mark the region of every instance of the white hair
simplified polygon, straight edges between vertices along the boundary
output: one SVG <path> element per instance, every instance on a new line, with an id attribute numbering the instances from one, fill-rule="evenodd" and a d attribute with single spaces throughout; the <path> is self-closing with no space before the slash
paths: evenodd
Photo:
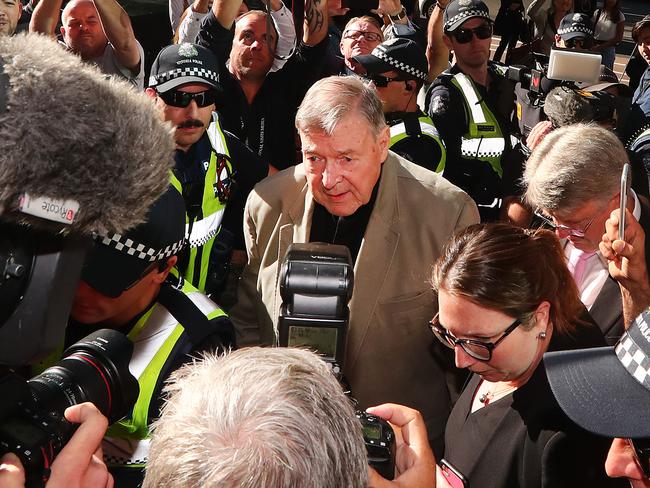
<path id="1" fill-rule="evenodd" d="M 174 373 L 165 391 L 170 395 L 159 420 L 154 423 L 151 446 L 144 487 L 187 488 L 212 487 L 237 488 L 316 488 L 367 487 L 367 457 L 360 424 L 354 415 L 352 404 L 324 362 L 312 352 L 297 349 L 256 347 L 243 349 L 221 356 L 208 355 L 201 361 L 185 366 Z"/>
<path id="2" fill-rule="evenodd" d="M 349 114 L 358 113 L 367 121 L 371 131 L 377 137 L 386 126 L 382 103 L 374 87 L 362 82 L 357 76 L 332 76 L 320 80 L 313 84 L 306 94 L 298 110 L 295 121 L 296 127 L 300 132 L 307 133 L 314 131 L 331 135 L 340 121 Z"/>
<path id="3" fill-rule="evenodd" d="M 524 176 L 526 187 L 525 199 L 531 206 L 566 214 L 592 201 L 605 205 L 618 192 L 622 168 L 629 160 L 623 145 L 614 133 L 597 125 L 587 124 L 574 124 L 551 132 L 546 136 L 527 161 Z"/>

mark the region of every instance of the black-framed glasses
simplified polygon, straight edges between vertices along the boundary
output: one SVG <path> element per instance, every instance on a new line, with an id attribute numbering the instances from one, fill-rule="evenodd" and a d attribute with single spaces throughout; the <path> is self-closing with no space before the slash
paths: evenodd
<path id="1" fill-rule="evenodd" d="M 636 461 L 641 468 L 643 472 L 645 477 L 650 478 L 650 438 L 644 438 L 642 439 L 628 439 L 628 442 L 632 448 L 634 455 Z"/>
<path id="2" fill-rule="evenodd" d="M 517 319 L 511 324 L 507 328 L 495 342 L 487 342 L 471 339 L 459 339 L 450 334 L 445 327 L 440 324 L 439 318 L 439 314 L 437 314 L 429 323 L 430 328 L 438 340 L 451 349 L 454 349 L 457 345 L 461 347 L 465 353 L 477 360 L 486 362 L 491 360 L 493 350 L 512 332 L 522 323 L 520 319 Z"/>
<path id="3" fill-rule="evenodd" d="M 488 23 L 485 23 L 473 29 L 463 28 L 458 28 L 450 33 L 455 38 L 458 43 L 462 44 L 469 43 L 474 35 L 479 39 L 484 40 L 490 38 L 492 35 L 492 25 Z"/>
<path id="4" fill-rule="evenodd" d="M 576 228 L 560 224 L 558 224 L 551 218 L 545 215 L 538 209 L 534 210 L 534 214 L 544 225 L 548 227 L 552 230 L 565 233 L 572 236 L 580 238 L 584 238 L 588 230 L 594 221 L 595 220 L 595 216 L 591 218 L 583 228 Z"/>
<path id="5" fill-rule="evenodd" d="M 397 77 L 391 78 L 373 74 L 367 74 L 362 77 L 366 80 L 370 81 L 378 88 L 383 88 L 387 87 L 389 83 L 397 81 L 408 81 L 408 79 L 403 77 Z"/>
<path id="6" fill-rule="evenodd" d="M 363 37 L 366 41 L 371 42 L 381 42 L 382 36 L 376 32 L 368 31 L 352 30 L 348 30 L 344 32 L 343 37 L 347 39 L 352 39 L 357 40 Z"/>
<path id="7" fill-rule="evenodd" d="M 215 103 L 217 99 L 217 92 L 214 90 L 209 90 L 197 93 L 190 93 L 177 90 L 170 90 L 165 92 L 158 92 L 158 96 L 168 105 L 176 107 L 185 108 L 194 100 L 198 107 L 204 108 Z"/>

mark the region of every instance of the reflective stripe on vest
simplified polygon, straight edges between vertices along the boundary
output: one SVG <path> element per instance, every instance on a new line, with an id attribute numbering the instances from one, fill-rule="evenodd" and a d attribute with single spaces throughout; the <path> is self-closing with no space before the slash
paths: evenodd
<path id="1" fill-rule="evenodd" d="M 148 312 L 141 317 L 128 335 L 134 346 L 133 356 L 129 364 L 129 370 L 138 380 L 140 392 L 130 416 L 114 424 L 109 428 L 103 444 L 104 459 L 107 465 L 139 468 L 144 467 L 148 453 L 149 422 L 148 413 L 159 379 L 160 372 L 164 370 L 167 363 L 176 359 L 170 355 L 184 330 L 181 324 L 161 305 L 156 303 Z M 203 294 L 186 281 L 182 290 L 208 319 L 227 315 Z"/>
<path id="2" fill-rule="evenodd" d="M 441 173 L 444 169 L 446 160 L 446 148 L 440 136 L 431 119 L 427 116 L 423 116 L 418 118 L 421 133 L 431 138 L 439 145 L 441 153 L 441 158 L 435 170 L 437 173 Z M 406 127 L 404 122 L 400 122 L 400 123 L 390 126 L 390 148 L 392 146 L 401 140 L 409 136 L 406 131 Z"/>
<path id="3" fill-rule="evenodd" d="M 191 226 L 191 233 L 188 237 L 190 247 L 188 265 L 184 277 L 201 291 L 205 291 L 205 286 L 208 273 L 209 258 L 215 238 L 219 231 L 226 204 L 220 201 L 215 190 L 217 182 L 226 180 L 232 172 L 231 162 L 227 162 L 228 168 L 221 168 L 221 174 L 217 175 L 218 167 L 217 154 L 230 156 L 223 132 L 220 127 L 217 114 L 213 112 L 213 120 L 206 131 L 212 147 L 211 157 L 204 179 L 204 186 L 202 200 L 202 219 L 193 222 Z M 182 186 L 175 176 L 172 176 L 172 185 L 182 193 Z M 190 223 L 186 218 L 186 234 L 190 232 Z M 200 260 L 196 258 L 200 256 Z"/>
<path id="4" fill-rule="evenodd" d="M 503 173 L 501 162 L 501 158 L 506 148 L 506 142 L 498 121 L 485 102 L 481 99 L 473 81 L 463 73 L 458 73 L 452 77 L 452 83 L 462 93 L 468 117 L 468 129 L 461 139 L 461 155 L 466 158 L 478 159 L 489 163 L 494 171 L 501 177 Z"/>

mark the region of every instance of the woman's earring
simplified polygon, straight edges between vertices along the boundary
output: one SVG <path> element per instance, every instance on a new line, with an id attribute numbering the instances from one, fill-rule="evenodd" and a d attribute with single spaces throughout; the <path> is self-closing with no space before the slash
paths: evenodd
<path id="1" fill-rule="evenodd" d="M 546 338 L 546 332 L 540 332 L 538 335 L 538 339 L 543 340 Z"/>

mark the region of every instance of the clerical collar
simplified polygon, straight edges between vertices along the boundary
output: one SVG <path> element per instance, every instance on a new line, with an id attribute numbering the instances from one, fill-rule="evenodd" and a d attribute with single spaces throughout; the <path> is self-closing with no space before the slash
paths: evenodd
<path id="1" fill-rule="evenodd" d="M 340 217 L 333 215 L 324 207 L 317 202 L 314 202 L 314 208 L 312 218 L 312 222 L 309 240 L 311 242 L 322 242 L 345 245 L 350 251 L 353 262 L 355 262 L 375 203 L 381 178 L 381 174 L 373 190 L 369 202 L 361 206 L 350 216 Z"/>

